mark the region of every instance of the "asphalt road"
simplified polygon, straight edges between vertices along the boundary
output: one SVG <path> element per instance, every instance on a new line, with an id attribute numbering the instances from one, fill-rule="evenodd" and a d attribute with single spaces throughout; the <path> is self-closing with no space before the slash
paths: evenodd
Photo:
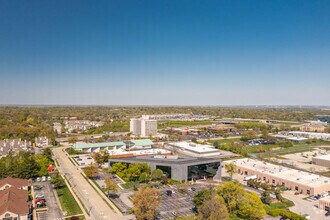
<path id="1" fill-rule="evenodd" d="M 65 152 L 63 152 L 64 147 L 63 147 L 53 149 L 54 157 L 59 163 L 59 170 L 62 175 L 65 175 L 71 184 L 73 189 L 77 192 L 77 194 L 81 201 L 88 210 L 91 219 L 94 220 L 106 219 L 117 220 L 125 219 L 121 213 L 115 213 L 100 196 L 94 189 L 81 174 L 81 170 L 77 167 L 72 164 Z"/>

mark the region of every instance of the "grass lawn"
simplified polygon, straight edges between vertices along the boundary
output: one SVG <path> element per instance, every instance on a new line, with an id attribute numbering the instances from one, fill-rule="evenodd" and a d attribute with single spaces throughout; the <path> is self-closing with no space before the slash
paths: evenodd
<path id="1" fill-rule="evenodd" d="M 79 206 L 72 194 L 67 186 L 64 187 L 59 189 L 56 189 L 57 195 L 58 195 L 61 206 L 64 212 L 67 212 L 67 215 L 73 215 L 82 214 L 82 211 Z"/>

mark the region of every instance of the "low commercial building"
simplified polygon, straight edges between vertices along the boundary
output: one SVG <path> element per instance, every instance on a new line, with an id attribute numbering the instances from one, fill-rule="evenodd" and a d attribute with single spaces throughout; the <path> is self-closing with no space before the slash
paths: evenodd
<path id="1" fill-rule="evenodd" d="M 192 180 L 212 178 L 219 181 L 221 180 L 221 175 L 220 160 L 213 158 L 202 158 L 184 157 L 180 157 L 176 155 L 167 156 L 161 155 L 156 156 L 143 156 L 137 157 L 117 158 L 113 158 L 109 159 L 109 168 L 111 168 L 111 165 L 118 162 L 131 164 L 132 163 L 147 163 L 150 167 L 152 171 L 156 169 L 161 169 L 169 178 L 177 180 L 186 180 L 184 181 Z"/>
<path id="2" fill-rule="evenodd" d="M 309 132 L 302 132 L 296 131 L 292 131 L 288 133 L 290 134 L 297 137 L 314 138 L 322 140 L 330 141 L 330 133 L 325 133 Z"/>
<path id="3" fill-rule="evenodd" d="M 330 168 L 330 155 L 320 155 L 322 156 L 317 156 L 312 158 L 312 160 L 313 164 L 326 167 Z"/>
<path id="4" fill-rule="evenodd" d="M 165 144 L 164 147 L 169 150 L 179 153 L 189 156 L 194 157 L 199 157 L 197 158 L 204 157 L 229 157 L 234 156 L 234 154 L 230 152 L 217 149 L 213 146 L 210 145 L 198 144 L 190 142 L 173 142 L 171 143 Z"/>
<path id="5" fill-rule="evenodd" d="M 152 148 L 153 142 L 149 139 L 143 139 L 139 140 L 135 140 L 123 141 L 112 142 L 92 143 L 77 143 L 73 145 L 73 149 L 84 152 L 89 153 L 104 151 L 109 151 L 115 149 L 115 150 L 119 149 L 130 150 L 149 149 Z"/>
<path id="6" fill-rule="evenodd" d="M 307 132 L 324 132 L 326 127 L 325 125 L 317 123 L 307 123 L 305 124 L 304 124 L 299 127 L 300 131 Z"/>
<path id="7" fill-rule="evenodd" d="M 11 187 L 5 190 L 0 190 L 0 219 L 9 220 L 19 219 L 20 220 L 25 220 L 29 219 L 28 217 L 31 212 L 31 204 L 28 203 L 28 191 L 26 190 L 18 189 L 14 187 Z"/>
<path id="8" fill-rule="evenodd" d="M 282 139 L 298 143 L 305 142 L 309 139 L 304 137 L 299 137 L 287 134 L 277 134 L 272 136 L 279 139 Z"/>
<path id="9" fill-rule="evenodd" d="M 280 185 L 289 189 L 294 190 L 302 194 L 312 195 L 316 195 L 321 194 L 324 192 L 330 191 L 330 178 L 310 173 L 273 164 L 262 161 L 246 158 L 241 159 L 233 160 L 223 162 L 223 165 L 230 163 L 234 163 L 236 165 L 238 174 L 247 176 L 256 175 L 258 180 L 269 183 L 271 185 Z"/>
<path id="10" fill-rule="evenodd" d="M 326 211 L 330 211 L 330 197 L 327 197 L 319 199 L 318 204 L 318 208 L 322 209 Z"/>

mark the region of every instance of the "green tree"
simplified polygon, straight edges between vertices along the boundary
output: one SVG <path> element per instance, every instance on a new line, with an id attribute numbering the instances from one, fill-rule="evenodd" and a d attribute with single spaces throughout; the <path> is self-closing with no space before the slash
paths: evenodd
<path id="1" fill-rule="evenodd" d="M 242 141 L 246 141 L 254 139 L 257 137 L 257 132 L 256 132 L 252 130 L 247 130 L 249 131 L 244 131 L 241 135 L 241 139 Z"/>
<path id="2" fill-rule="evenodd" d="M 55 189 L 57 189 L 65 187 L 65 183 L 63 179 L 59 174 L 54 174 L 56 175 L 52 175 L 51 182 L 54 186 Z"/>
<path id="3" fill-rule="evenodd" d="M 200 220 L 225 220 L 229 219 L 229 216 L 227 208 L 225 205 L 222 197 L 215 195 L 209 199 L 205 201 L 204 202 L 198 209 L 198 215 L 197 219 Z"/>
<path id="4" fill-rule="evenodd" d="M 115 163 L 111 165 L 111 169 L 110 172 L 114 174 L 119 174 L 117 173 L 122 172 L 127 169 L 127 166 L 124 164 L 120 162 L 116 163 Z"/>
<path id="5" fill-rule="evenodd" d="M 143 172 L 140 176 L 139 178 L 139 182 L 144 182 L 144 183 L 148 182 L 150 178 L 148 174 L 148 173 Z"/>
<path id="6" fill-rule="evenodd" d="M 154 180 L 160 180 L 163 176 L 164 175 L 163 171 L 159 169 L 155 169 L 151 174 L 151 178 Z"/>
<path id="7" fill-rule="evenodd" d="M 52 161 L 52 150 L 48 147 L 44 149 L 43 155 L 46 156 L 49 161 Z"/>
<path id="8" fill-rule="evenodd" d="M 94 152 L 93 158 L 98 165 L 102 165 L 104 161 L 103 158 L 102 154 L 100 152 L 96 152 L 95 154 Z"/>
<path id="9" fill-rule="evenodd" d="M 245 194 L 239 206 L 238 214 L 245 219 L 249 219 L 253 220 L 258 219 L 262 219 L 266 214 L 266 210 L 265 212 L 264 206 L 260 199 L 256 194 L 249 192 L 245 192 Z"/>
<path id="10" fill-rule="evenodd" d="M 207 189 L 203 189 L 199 191 L 193 198 L 193 200 L 192 200 L 196 208 L 198 208 L 203 204 L 205 200 L 209 200 L 211 197 L 213 193 L 211 190 Z"/>
<path id="11" fill-rule="evenodd" d="M 268 204 L 269 205 L 270 204 L 272 200 L 270 196 L 270 192 L 268 191 L 263 191 L 261 195 L 261 200 L 264 204 Z"/>
<path id="12" fill-rule="evenodd" d="M 94 177 L 98 176 L 99 172 L 99 170 L 97 166 L 93 164 L 90 164 L 90 165 L 86 167 L 82 170 L 84 170 L 84 172 L 88 178 L 96 178 Z"/>
<path id="13" fill-rule="evenodd" d="M 225 167 L 226 171 L 230 176 L 232 179 L 233 174 L 237 172 L 237 168 L 235 164 L 233 163 L 227 163 L 229 164 L 225 164 Z"/>
<path id="14" fill-rule="evenodd" d="M 223 197 L 226 204 L 230 213 L 233 211 L 238 209 L 239 205 L 243 198 L 245 194 L 245 192 L 243 187 L 241 184 L 233 182 L 227 182 L 222 185 L 218 187 L 218 194 Z"/>
<path id="15" fill-rule="evenodd" d="M 110 192 L 115 193 L 118 191 L 118 185 L 114 183 L 114 182 L 110 177 L 106 177 L 108 178 L 105 178 L 105 187 L 106 185 L 105 191 L 106 191 L 109 196 L 110 194 Z"/>

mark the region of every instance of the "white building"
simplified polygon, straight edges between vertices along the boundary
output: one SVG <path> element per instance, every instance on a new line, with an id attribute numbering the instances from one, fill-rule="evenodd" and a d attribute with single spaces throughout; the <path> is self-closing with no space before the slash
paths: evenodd
<path id="1" fill-rule="evenodd" d="M 209 145 L 198 144 L 189 142 L 172 142 L 174 143 L 169 143 L 164 145 L 165 148 L 169 150 L 189 156 L 196 157 L 227 157 L 234 156 L 234 154 L 230 152 L 217 149 L 213 146 Z"/>
<path id="2" fill-rule="evenodd" d="M 132 118 L 130 121 L 130 132 L 132 132 L 132 134 L 137 135 L 142 137 L 153 136 L 157 135 L 157 120 L 153 120 L 149 119 L 149 116 L 145 115 L 142 116 L 142 117 L 138 119 L 136 118 Z"/>
<path id="3" fill-rule="evenodd" d="M 314 138 L 324 140 L 330 140 L 330 133 L 325 133 L 309 132 L 302 132 L 296 131 L 292 131 L 288 133 L 290 134 L 297 137 Z"/>
<path id="4" fill-rule="evenodd" d="M 313 164 L 321 166 L 328 167 L 330 168 L 330 154 L 326 154 L 328 155 L 324 155 L 313 157 L 312 160 Z"/>

